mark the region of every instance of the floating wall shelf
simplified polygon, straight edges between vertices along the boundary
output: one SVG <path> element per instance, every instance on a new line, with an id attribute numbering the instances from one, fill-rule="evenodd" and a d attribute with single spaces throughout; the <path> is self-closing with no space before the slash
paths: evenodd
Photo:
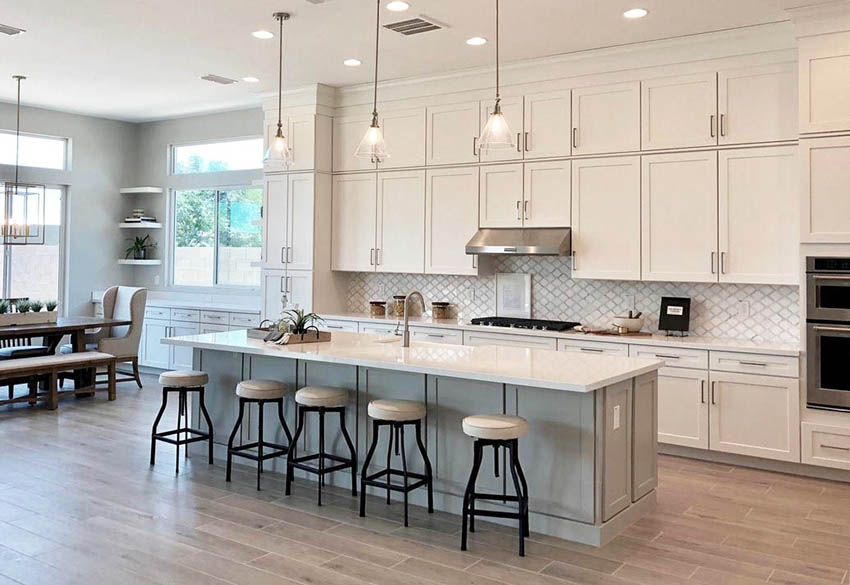
<path id="1" fill-rule="evenodd" d="M 163 189 L 159 187 L 144 186 L 135 187 L 121 188 L 120 191 L 121 194 L 131 195 L 136 194 L 163 194 Z"/>
<path id="2" fill-rule="evenodd" d="M 161 265 L 161 259 L 146 259 L 142 260 L 130 259 L 119 259 L 117 263 L 124 265 L 131 265 L 148 266 Z"/>
<path id="3" fill-rule="evenodd" d="M 159 229 L 162 227 L 162 223 L 153 222 L 134 222 L 130 223 L 119 223 L 119 228 L 136 229 Z"/>

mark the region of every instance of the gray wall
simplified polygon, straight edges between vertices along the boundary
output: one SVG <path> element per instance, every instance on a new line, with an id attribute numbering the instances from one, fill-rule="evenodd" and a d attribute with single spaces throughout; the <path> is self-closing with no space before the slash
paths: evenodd
<path id="1" fill-rule="evenodd" d="M 124 283 L 133 278 L 132 268 L 117 265 L 117 260 L 125 246 L 118 233 L 117 224 L 123 212 L 118 190 L 132 181 L 135 175 L 137 124 L 25 107 L 22 111 L 22 129 L 27 132 L 71 138 L 71 168 L 67 171 L 53 171 L 41 169 L 21 169 L 20 180 L 66 186 L 66 262 L 64 296 L 61 302 L 67 314 L 90 314 L 90 298 L 92 290 L 101 289 L 117 283 Z M 13 130 L 15 126 L 15 104 L 0 103 L 0 128 Z M 15 167 L 0 165 L 0 179 L 13 180 Z"/>

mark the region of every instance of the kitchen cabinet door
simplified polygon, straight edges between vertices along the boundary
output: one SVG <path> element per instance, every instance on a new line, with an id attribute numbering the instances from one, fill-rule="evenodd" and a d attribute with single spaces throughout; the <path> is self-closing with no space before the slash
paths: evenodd
<path id="1" fill-rule="evenodd" d="M 263 220 L 264 243 L 263 250 L 263 265 L 272 268 L 282 268 L 286 261 L 287 247 L 287 229 L 288 181 L 286 176 L 270 176 L 265 180 L 264 197 Z"/>
<path id="2" fill-rule="evenodd" d="M 290 171 L 315 169 L 315 161 L 316 122 L 314 114 L 289 117 L 287 121 L 288 132 L 287 137 L 291 152 L 292 160 L 289 167 Z"/>
<path id="3" fill-rule="evenodd" d="M 658 442 L 704 449 L 709 449 L 708 371 L 665 367 L 658 371 Z"/>
<path id="4" fill-rule="evenodd" d="M 479 204 L 478 185 L 478 168 L 454 168 L 426 171 L 425 244 L 425 274 L 440 274 L 478 275 L 476 256 L 465 254 L 465 246 L 478 229 Z"/>
<path id="5" fill-rule="evenodd" d="M 850 243 L 850 160 L 850 137 L 833 137 L 803 140 L 799 147 L 803 164 L 803 188 L 801 212 L 802 222 L 802 231 L 801 238 L 803 242 Z"/>
<path id="6" fill-rule="evenodd" d="M 387 151 L 390 156 L 385 160 L 377 164 L 380 169 L 411 167 L 421 167 L 425 165 L 425 107 L 388 112 L 380 116 L 380 123 L 383 130 Z"/>
<path id="7" fill-rule="evenodd" d="M 591 159 L 577 159 L 572 161 L 572 277 L 578 279 L 639 280 L 641 275 L 640 241 L 641 237 L 641 167 L 640 156 Z"/>
<path id="8" fill-rule="evenodd" d="M 570 161 L 541 161 L 524 164 L 524 174 L 523 187 L 524 197 L 522 209 L 523 225 L 527 227 L 569 227 L 571 211 L 570 200 Z"/>
<path id="9" fill-rule="evenodd" d="M 799 57 L 800 86 L 799 129 L 800 134 L 846 131 L 850 129 L 850 54 L 848 36 L 844 33 L 801 40 L 798 53 Z"/>
<path id="10" fill-rule="evenodd" d="M 144 358 L 140 365 L 162 369 L 169 369 L 170 353 L 169 346 L 161 343 L 161 339 L 168 337 L 170 329 L 170 322 L 167 320 L 144 319 L 143 331 L 144 345 L 142 351 Z"/>
<path id="11" fill-rule="evenodd" d="M 569 156 L 571 151 L 570 139 L 571 125 L 571 93 L 568 89 L 529 95 L 525 96 L 524 111 L 524 129 L 523 144 L 524 156 L 526 160 L 530 159 Z"/>
<path id="12" fill-rule="evenodd" d="M 282 298 L 285 293 L 287 297 L 287 309 L 302 309 L 306 311 L 312 311 L 312 271 L 282 271 L 277 270 L 273 271 L 264 271 L 262 279 L 262 288 L 263 306 L 262 319 L 279 320 L 283 311 Z"/>
<path id="13" fill-rule="evenodd" d="M 573 89 L 572 94 L 573 127 L 572 131 L 573 155 L 593 154 L 636 151 L 640 150 L 640 82 L 629 82 L 619 84 Z"/>
<path id="14" fill-rule="evenodd" d="M 378 272 L 411 273 L 424 273 L 425 232 L 425 171 L 396 171 L 378 173 L 376 266 Z"/>
<path id="15" fill-rule="evenodd" d="M 644 150 L 717 145 L 717 112 L 716 73 L 708 73 L 655 79 L 642 82 L 642 146 Z"/>
<path id="16" fill-rule="evenodd" d="M 731 144 L 765 142 L 796 139 L 798 135 L 797 124 L 797 63 L 788 63 L 721 71 L 718 76 L 719 144 Z"/>
<path id="17" fill-rule="evenodd" d="M 332 269 L 344 271 L 375 271 L 376 200 L 376 175 L 372 173 L 349 175 L 337 175 L 333 177 L 332 216 Z"/>
<path id="18" fill-rule="evenodd" d="M 799 379 L 711 371 L 710 381 L 710 435 L 709 442 L 711 450 L 788 461 L 800 461 L 799 392 Z"/>
<path id="19" fill-rule="evenodd" d="M 287 235 L 287 247 L 288 265 L 290 269 L 310 270 L 313 266 L 314 218 L 314 175 L 310 173 L 288 174 L 288 207 L 286 231 Z"/>
<path id="20" fill-rule="evenodd" d="M 308 271 L 289 271 L 286 285 L 288 297 L 288 309 L 300 309 L 309 312 L 313 310 L 313 283 L 312 272 Z"/>
<path id="21" fill-rule="evenodd" d="M 376 163 L 367 158 L 355 156 L 356 150 L 371 123 L 371 115 L 360 115 L 334 118 L 333 125 L 333 172 L 376 169 Z"/>
<path id="22" fill-rule="evenodd" d="M 282 313 L 282 302 L 281 298 L 285 292 L 287 283 L 284 278 L 284 271 L 264 271 L 262 275 L 262 319 L 268 319 L 273 321 L 280 320 Z"/>
<path id="23" fill-rule="evenodd" d="M 168 367 L 171 369 L 182 370 L 193 370 L 193 347 L 170 345 L 169 350 L 170 354 Z M 194 323 L 172 322 L 170 328 L 170 336 L 174 337 L 179 336 L 192 335 L 196 335 L 200 333 L 200 324 Z"/>
<path id="24" fill-rule="evenodd" d="M 502 112 L 509 127 L 512 132 L 512 139 L 515 148 L 498 149 L 489 151 L 480 150 L 480 161 L 485 162 L 519 160 L 523 158 L 522 148 L 523 136 L 523 97 L 517 97 L 503 98 L 500 103 Z M 480 101 L 480 125 L 482 130 L 494 108 L 494 100 L 489 99 Z"/>
<path id="25" fill-rule="evenodd" d="M 522 227 L 523 183 L 523 164 L 518 164 L 486 166 L 480 167 L 480 199 L 479 203 L 480 213 L 480 227 L 496 228 L 501 227 Z"/>
<path id="26" fill-rule="evenodd" d="M 799 194 L 797 147 L 768 148 L 727 150 L 719 152 L 719 282 L 770 284 L 798 284 L 798 239 L 788 236 L 795 233 L 798 224 Z"/>
<path id="27" fill-rule="evenodd" d="M 652 281 L 717 282 L 717 152 L 695 152 L 689 153 L 642 156 L 642 279 Z"/>
<path id="28" fill-rule="evenodd" d="M 453 104 L 428 107 L 426 111 L 426 165 L 432 165 L 471 163 L 478 161 L 477 139 L 480 131 L 479 122 L 479 102 L 466 102 L 458 104 Z"/>

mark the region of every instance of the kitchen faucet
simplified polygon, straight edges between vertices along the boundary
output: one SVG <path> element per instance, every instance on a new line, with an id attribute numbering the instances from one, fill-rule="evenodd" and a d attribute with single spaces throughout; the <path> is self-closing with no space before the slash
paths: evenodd
<path id="1" fill-rule="evenodd" d="M 418 290 L 413 290 L 406 295 L 404 301 L 404 325 L 402 347 L 409 347 L 410 343 L 409 324 L 409 302 L 414 296 L 418 297 L 421 307 L 422 312 L 424 313 L 426 309 L 423 295 Z"/>

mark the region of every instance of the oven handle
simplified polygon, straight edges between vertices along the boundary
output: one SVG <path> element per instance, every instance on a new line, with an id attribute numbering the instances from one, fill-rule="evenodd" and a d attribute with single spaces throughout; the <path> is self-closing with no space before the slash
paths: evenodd
<path id="1" fill-rule="evenodd" d="M 813 274 L 815 275 L 810 275 L 812 279 L 819 280 L 850 280 L 850 275 L 825 275 Z"/>
<path id="2" fill-rule="evenodd" d="M 842 327 L 832 326 L 833 327 L 815 325 L 813 328 L 816 331 L 838 332 L 843 333 L 850 333 L 850 326 L 846 327 Z"/>

